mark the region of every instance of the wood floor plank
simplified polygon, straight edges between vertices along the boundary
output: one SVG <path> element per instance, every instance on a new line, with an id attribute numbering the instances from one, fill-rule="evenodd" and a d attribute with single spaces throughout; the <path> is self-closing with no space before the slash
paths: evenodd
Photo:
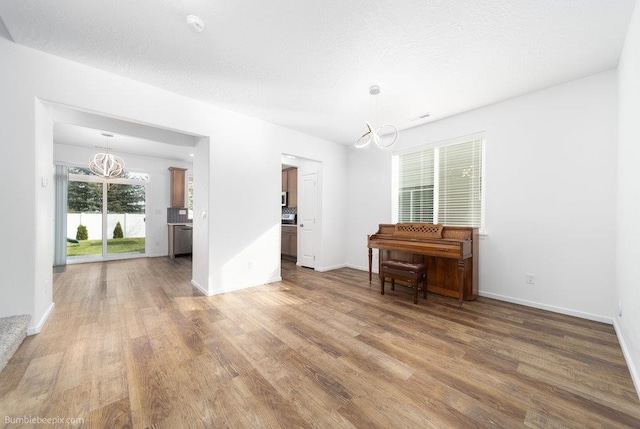
<path id="1" fill-rule="evenodd" d="M 128 388 L 130 396 L 132 420 L 145 427 L 161 420 L 169 414 L 171 410 L 170 392 L 161 380 L 149 338 L 140 337 L 125 341 L 125 357 L 127 368 L 127 378 L 129 382 Z"/>
<path id="2" fill-rule="evenodd" d="M 640 427 L 640 404 L 614 330 L 610 325 L 481 297 L 460 307 L 457 300 L 432 294 L 414 306 L 410 289 L 400 285 L 381 296 L 377 282 L 369 285 L 367 273 L 346 268 L 320 273 L 283 261 L 282 281 L 210 297 L 203 296 L 192 287 L 190 258 L 144 258 L 132 260 L 74 265 L 54 268 L 54 312 L 40 333 L 27 338 L 0 375 L 0 409 L 9 417 L 27 416 L 81 418 L 69 427 L 198 428 L 309 427 L 330 428 L 455 428 L 472 427 L 543 428 Z"/>
<path id="3" fill-rule="evenodd" d="M 125 397 L 117 401 L 112 402 L 94 410 L 89 413 L 86 418 L 87 422 L 86 427 L 93 429 L 126 428 L 132 427 L 130 404 L 128 398 Z"/>

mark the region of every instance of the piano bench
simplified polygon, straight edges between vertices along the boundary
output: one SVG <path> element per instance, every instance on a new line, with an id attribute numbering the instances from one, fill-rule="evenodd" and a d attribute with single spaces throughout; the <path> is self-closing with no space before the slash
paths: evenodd
<path id="1" fill-rule="evenodd" d="M 387 278 L 391 279 L 391 286 L 393 291 L 395 284 L 395 280 L 405 281 L 414 287 L 414 304 L 418 304 L 418 291 L 421 282 L 425 300 L 427 297 L 426 274 L 425 264 L 408 262 L 395 260 L 385 260 L 380 263 L 381 295 L 384 295 L 385 279 Z"/>

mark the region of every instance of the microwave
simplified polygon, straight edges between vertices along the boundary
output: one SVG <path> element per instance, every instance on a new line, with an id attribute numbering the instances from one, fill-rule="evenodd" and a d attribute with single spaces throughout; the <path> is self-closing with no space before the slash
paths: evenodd
<path id="1" fill-rule="evenodd" d="M 281 206 L 286 207 L 287 205 L 287 192 L 282 192 L 281 195 Z"/>

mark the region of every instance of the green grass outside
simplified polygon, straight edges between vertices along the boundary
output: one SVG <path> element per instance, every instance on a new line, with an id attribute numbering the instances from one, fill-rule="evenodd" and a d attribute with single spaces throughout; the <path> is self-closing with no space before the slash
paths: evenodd
<path id="1" fill-rule="evenodd" d="M 145 249 L 145 240 L 144 236 L 139 238 L 127 238 L 109 239 L 107 242 L 108 253 L 132 253 L 136 252 L 140 253 L 144 253 Z M 98 255 L 102 254 L 102 240 L 82 240 L 77 244 L 67 242 L 67 256 Z"/>

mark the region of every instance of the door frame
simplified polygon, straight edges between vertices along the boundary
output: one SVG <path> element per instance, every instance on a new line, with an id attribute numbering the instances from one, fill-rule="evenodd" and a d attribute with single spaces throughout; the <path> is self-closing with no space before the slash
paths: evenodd
<path id="1" fill-rule="evenodd" d="M 317 265 L 318 247 L 319 209 L 318 199 L 319 201 L 319 167 L 314 164 L 308 163 L 298 169 L 298 184 L 299 201 L 303 203 L 298 204 L 299 208 L 303 208 L 306 202 L 314 200 L 315 204 L 313 204 L 314 212 L 312 215 L 313 220 L 304 218 L 304 209 L 300 211 L 303 213 L 299 218 L 297 248 L 297 254 L 298 256 L 297 265 L 315 269 Z M 310 236 L 304 232 L 309 230 L 304 228 L 303 223 L 313 222 Z M 305 185 L 308 176 L 315 182 L 310 191 Z M 311 249 L 311 255 L 307 258 L 304 251 L 309 246 Z M 311 240 L 311 243 L 306 242 L 305 240 Z"/>
<path id="2" fill-rule="evenodd" d="M 305 197 L 302 190 L 302 178 L 305 172 L 316 171 L 316 194 L 312 197 L 316 198 L 316 217 L 315 228 L 313 234 L 315 259 L 314 266 L 309 268 L 317 269 L 321 264 L 322 259 L 320 242 L 322 223 L 322 162 L 290 154 L 282 154 L 282 159 L 281 164 L 298 167 L 298 207 L 301 207 L 301 202 Z M 301 218 L 297 217 L 298 234 L 297 235 L 297 258 L 296 265 L 301 267 L 301 251 L 303 244 L 299 226 Z"/>

